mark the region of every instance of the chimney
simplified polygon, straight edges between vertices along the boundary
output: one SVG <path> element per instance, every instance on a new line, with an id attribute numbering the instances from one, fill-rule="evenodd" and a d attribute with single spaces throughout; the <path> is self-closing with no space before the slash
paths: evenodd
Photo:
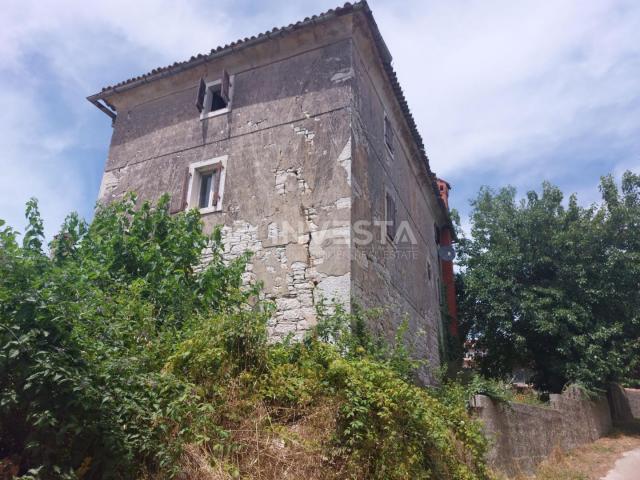
<path id="1" fill-rule="evenodd" d="M 446 181 L 442 179 L 438 178 L 436 179 L 440 195 L 440 196 L 444 202 L 447 209 L 449 208 L 448 201 L 449 196 L 449 192 L 451 188 L 451 185 Z"/>

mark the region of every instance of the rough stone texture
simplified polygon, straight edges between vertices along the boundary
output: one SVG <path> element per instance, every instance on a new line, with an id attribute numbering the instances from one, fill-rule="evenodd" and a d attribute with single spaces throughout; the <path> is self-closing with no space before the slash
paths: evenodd
<path id="1" fill-rule="evenodd" d="M 594 401 L 588 399 L 578 388 L 570 388 L 562 394 L 551 395 L 550 406 L 541 406 L 513 403 L 499 404 L 480 394 L 473 398 L 472 406 L 476 416 L 484 422 L 485 432 L 493 442 L 488 459 L 491 465 L 508 475 L 514 476 L 521 473 L 531 473 L 537 465 L 549 456 L 554 449 L 569 450 L 584 444 L 592 442 L 607 434 L 612 429 L 612 421 L 608 401 L 604 396 Z"/>
<path id="2" fill-rule="evenodd" d="M 612 384 L 609 389 L 608 394 L 609 401 L 611 405 L 613 420 L 615 424 L 621 427 L 640 427 L 640 389 L 625 388 L 616 384 Z"/>
<path id="3" fill-rule="evenodd" d="M 135 190 L 141 199 L 154 201 L 165 191 L 172 195 L 172 210 L 181 210 L 186 193 L 189 164 L 227 155 L 222 211 L 202 215 L 207 230 L 221 224 L 228 260 L 246 251 L 254 252 L 244 280 L 264 282 L 264 295 L 276 302 L 277 310 L 269 328 L 277 338 L 290 333 L 299 338 L 315 321 L 315 306 L 320 298 L 339 301 L 349 308 L 351 298 L 366 307 L 386 306 L 387 312 L 374 328 L 391 339 L 404 318 L 409 324 L 408 338 L 417 356 L 428 359 L 432 367 L 439 364 L 440 313 L 437 290 L 439 272 L 433 225 L 446 223 L 445 214 L 440 210 L 412 134 L 383 69 L 368 23 L 354 13 L 272 38 L 266 42 L 115 94 L 107 99 L 118 111 L 99 199 L 107 202 Z M 372 244 L 364 245 L 357 241 L 356 222 L 384 222 L 384 196 L 387 189 L 395 194 L 399 221 L 406 222 L 417 241 L 409 245 L 381 243 L 379 226 L 369 225 L 363 229 L 374 235 Z M 225 68 L 232 76 L 232 103 L 230 112 L 202 120 L 194 104 L 199 79 L 216 80 Z M 383 120 L 385 110 L 394 125 L 397 142 L 396 157 L 389 159 L 383 140 Z M 419 373 L 424 383 L 433 380 L 428 367 Z M 431 280 L 427 275 L 427 262 L 434 266 Z"/>
<path id="4" fill-rule="evenodd" d="M 385 196 L 388 191 L 394 198 L 397 211 L 397 221 L 409 227 L 415 241 L 385 242 L 380 228 L 365 228 L 374 238 L 374 242 L 367 245 L 355 243 L 353 247 L 352 273 L 354 296 L 367 307 L 385 305 L 390 313 L 382 317 L 377 329 L 391 338 L 402 321 L 408 321 L 407 339 L 416 356 L 428 360 L 429 364 L 420 370 L 419 378 L 424 383 L 431 383 L 433 379 L 432 367 L 439 367 L 439 347 L 442 336 L 440 304 L 437 289 L 441 269 L 433 267 L 431 279 L 427 273 L 427 262 L 435 267 L 439 265 L 435 240 L 434 223 L 443 224 L 442 213 L 430 188 L 430 182 L 411 136 L 389 86 L 379 67 L 371 60 L 375 57 L 365 31 L 358 30 L 354 38 L 353 56 L 355 81 L 353 132 L 354 144 L 352 175 L 352 221 L 380 222 L 385 220 Z M 385 111 L 391 122 L 396 138 L 393 157 L 384 143 L 384 119 Z"/>

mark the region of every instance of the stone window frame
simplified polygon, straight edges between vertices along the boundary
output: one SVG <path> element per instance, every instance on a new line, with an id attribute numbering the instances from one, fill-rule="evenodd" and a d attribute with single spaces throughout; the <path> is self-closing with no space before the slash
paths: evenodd
<path id="1" fill-rule="evenodd" d="M 210 111 L 212 88 L 218 86 L 222 87 L 222 78 L 211 81 L 205 83 L 205 93 L 202 110 L 200 115 L 200 119 L 203 120 L 228 113 L 232 110 L 234 87 L 234 81 L 235 75 L 229 75 L 229 100 L 226 107 L 218 110 Z"/>
<path id="2" fill-rule="evenodd" d="M 201 214 L 205 214 L 222 211 L 223 200 L 225 188 L 226 171 L 228 155 L 217 157 L 202 161 L 193 163 L 189 165 L 189 178 L 187 196 L 187 208 L 190 209 L 194 208 L 198 209 Z M 219 174 L 216 178 L 216 182 L 212 182 L 211 202 L 216 201 L 215 204 L 211 203 L 208 207 L 199 208 L 199 201 L 201 181 L 202 175 L 214 171 L 219 170 Z"/>

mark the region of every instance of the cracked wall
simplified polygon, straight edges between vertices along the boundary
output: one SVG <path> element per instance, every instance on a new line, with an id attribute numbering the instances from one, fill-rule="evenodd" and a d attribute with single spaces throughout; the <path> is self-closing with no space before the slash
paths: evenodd
<path id="1" fill-rule="evenodd" d="M 165 191 L 171 192 L 176 211 L 183 197 L 188 166 L 192 163 L 228 154 L 223 211 L 207 214 L 202 217 L 208 231 L 221 224 L 226 258 L 231 259 L 247 251 L 254 252 L 243 280 L 263 283 L 265 297 L 274 301 L 276 312 L 269 325 L 272 335 L 281 337 L 291 333 L 299 339 L 315 322 L 315 306 L 321 298 L 340 301 L 348 308 L 351 294 L 350 267 L 351 85 L 348 75 L 351 65 L 351 40 L 330 38 L 327 45 L 276 61 L 269 61 L 257 52 L 255 59 L 245 60 L 246 68 L 233 69 L 229 62 L 208 65 L 204 73 L 212 80 L 223 67 L 234 72 L 234 98 L 230 114 L 201 120 L 193 104 L 197 74 L 186 72 L 181 81 L 176 78 L 153 98 L 147 98 L 149 86 L 132 93 L 120 106 L 100 195 L 103 201 L 118 197 L 127 191 L 136 191 L 141 199 L 155 200 Z M 293 48 L 282 44 L 278 51 Z"/>
<path id="2" fill-rule="evenodd" d="M 391 340 L 404 318 L 409 324 L 408 342 L 417 357 L 428 359 L 433 367 L 439 364 L 440 311 L 437 296 L 438 263 L 432 223 L 444 221 L 424 169 L 387 80 L 382 75 L 378 57 L 371 42 L 351 14 L 320 24 L 315 24 L 169 76 L 109 97 L 118 113 L 99 197 L 105 202 L 135 190 L 141 200 L 155 201 L 166 191 L 172 195 L 172 212 L 182 209 L 189 164 L 227 155 L 222 211 L 202 215 L 207 230 L 221 225 L 227 260 L 249 250 L 254 253 L 244 277 L 246 282 L 262 281 L 265 297 L 274 301 L 277 310 L 268 327 L 275 338 L 291 334 L 299 339 L 315 322 L 315 307 L 321 298 L 338 301 L 349 307 L 351 298 L 366 307 L 386 307 L 386 313 L 372 328 Z M 355 221 L 384 221 L 384 192 L 393 191 L 397 201 L 399 219 L 407 221 L 418 240 L 410 254 L 388 245 L 362 245 L 355 241 Z M 193 104 L 199 79 L 217 80 L 224 68 L 233 75 L 233 100 L 230 112 L 202 120 Z M 398 152 L 392 160 L 386 155 L 382 127 L 385 110 L 389 114 L 398 136 Z M 419 373 L 424 383 L 433 381 L 428 368 Z M 427 276 L 427 264 L 433 265 L 433 276 Z"/>

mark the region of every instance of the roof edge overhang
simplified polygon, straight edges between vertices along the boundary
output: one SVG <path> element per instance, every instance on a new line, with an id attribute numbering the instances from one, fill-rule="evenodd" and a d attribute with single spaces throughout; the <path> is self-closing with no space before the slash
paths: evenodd
<path id="1" fill-rule="evenodd" d="M 124 81 L 112 86 L 104 87 L 100 92 L 86 97 L 91 103 L 118 93 L 124 92 L 144 84 L 175 75 L 187 70 L 208 62 L 254 46 L 272 39 L 280 37 L 309 26 L 327 22 L 334 18 L 349 14 L 355 11 L 362 10 L 370 12 L 367 2 L 364 0 L 353 4 L 347 3 L 342 7 L 338 7 L 321 14 L 307 17 L 303 20 L 285 27 L 275 28 L 269 31 L 251 37 L 247 37 L 213 49 L 207 54 L 198 54 L 183 62 L 176 62 L 170 66 L 154 69 L 150 72 Z M 388 50 L 385 45 L 386 52 L 390 55 Z"/>

